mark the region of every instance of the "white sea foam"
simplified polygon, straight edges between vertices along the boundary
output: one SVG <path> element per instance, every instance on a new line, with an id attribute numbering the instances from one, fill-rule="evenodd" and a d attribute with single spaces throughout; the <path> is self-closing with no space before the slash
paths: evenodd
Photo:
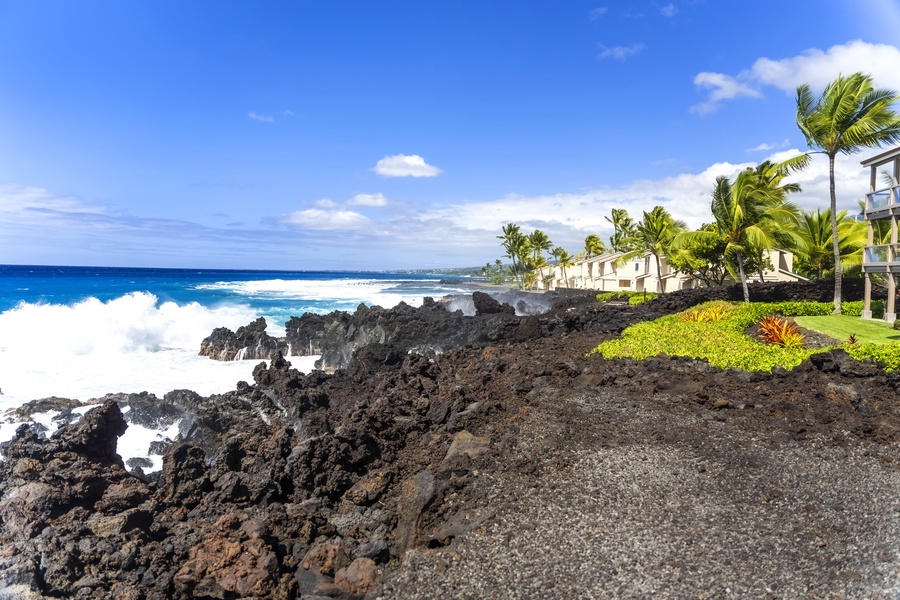
<path id="1" fill-rule="evenodd" d="M 309 302 L 326 301 L 331 304 L 352 303 L 362 303 L 390 308 L 402 301 L 412 306 L 420 306 L 423 298 L 421 293 L 398 291 L 398 280 L 358 279 L 343 279 L 336 278 L 324 280 L 290 280 L 276 279 L 253 281 L 224 281 L 198 285 L 196 289 L 217 290 L 226 290 L 256 300 L 274 299 L 287 300 L 297 300 Z M 330 309 L 309 305 L 307 312 L 315 312 L 330 311 Z M 421 280 L 422 285 L 433 284 L 440 280 Z"/>
<path id="2" fill-rule="evenodd" d="M 161 397 L 173 389 L 190 389 L 204 396 L 233 390 L 238 380 L 251 381 L 253 368 L 261 361 L 219 362 L 197 355 L 201 342 L 215 327 L 224 326 L 234 330 L 259 316 L 250 306 L 233 305 L 208 308 L 196 303 L 180 305 L 170 302 L 159 303 L 153 294 L 134 293 L 106 302 L 92 298 L 72 305 L 36 304 L 21 303 L 15 308 L 0 314 L 0 414 L 31 400 L 55 396 L 85 401 L 111 393 L 135 393 L 146 391 Z M 153 471 L 159 468 L 160 456 L 146 456 L 150 441 L 166 438 L 174 439 L 175 431 L 155 431 L 133 424 L 119 440 L 119 454 L 125 459 L 142 456 L 154 461 Z M 33 414 L 33 421 L 44 426 L 49 437 L 56 429 L 55 413 Z M 0 441 L 9 440 L 20 424 L 8 418 L 0 418 Z M 317 357 L 290 357 L 291 364 L 302 372 L 310 372 Z M 83 407 L 75 412 L 84 413 L 92 407 Z"/>
<path id="3" fill-rule="evenodd" d="M 216 327 L 223 326 L 234 330 L 259 316 L 250 306 L 233 305 L 208 308 L 196 303 L 180 305 L 170 302 L 159 303 L 153 294 L 134 293 L 106 302 L 92 298 L 72 305 L 36 304 L 21 303 L 16 308 L 0 313 L 0 391 L 0 408 L 16 406 L 32 399 L 57 396 L 84 400 L 110 393 L 147 391 L 160 396 L 174 389 L 191 389 L 203 395 L 230 391 L 238 380 L 248 380 L 257 361 L 221 362 L 197 356 L 201 342 Z"/>

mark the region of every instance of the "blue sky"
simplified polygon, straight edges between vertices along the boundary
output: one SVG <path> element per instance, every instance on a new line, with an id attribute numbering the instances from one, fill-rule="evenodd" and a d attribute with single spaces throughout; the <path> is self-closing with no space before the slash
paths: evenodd
<path id="1" fill-rule="evenodd" d="M 576 253 L 588 233 L 609 237 L 609 210 L 624 207 L 635 217 L 659 203 L 694 226 L 707 221 L 713 180 L 760 161 L 807 149 L 794 121 L 796 85 L 809 82 L 817 92 L 839 73 L 869 72 L 878 86 L 900 90 L 900 4 L 893 0 L 620 2 L 475 0 L 293 2 L 0 0 L 0 263 L 284 269 L 377 269 L 476 266 L 502 256 L 495 237 L 506 221 L 545 230 L 554 242 Z M 868 176 L 858 163 L 874 151 L 842 159 L 838 166 L 838 204 L 851 209 L 867 190 Z M 806 209 L 827 205 L 827 164 L 821 156 L 798 179 L 805 191 L 793 198 Z"/>

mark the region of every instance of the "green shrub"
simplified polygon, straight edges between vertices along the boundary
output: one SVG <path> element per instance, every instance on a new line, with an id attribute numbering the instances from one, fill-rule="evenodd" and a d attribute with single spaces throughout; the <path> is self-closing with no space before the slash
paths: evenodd
<path id="1" fill-rule="evenodd" d="M 849 316 L 861 316 L 864 305 L 864 301 L 851 301 L 842 303 L 842 314 Z M 884 314 L 884 300 L 871 300 L 871 307 L 872 317 L 878 319 L 883 318 Z"/>
<path id="2" fill-rule="evenodd" d="M 617 292 L 604 292 L 596 295 L 596 299 L 601 302 L 618 301 L 627 301 L 632 305 L 637 305 L 650 300 L 658 296 L 659 293 L 651 292 L 619 291 Z"/>
<path id="3" fill-rule="evenodd" d="M 597 294 L 596 299 L 602 302 L 606 302 L 618 300 L 629 300 L 631 292 L 605 292 L 603 293 Z"/>
<path id="4" fill-rule="evenodd" d="M 769 346 L 747 336 L 745 330 L 766 315 L 777 314 L 785 316 L 830 315 L 833 307 L 830 303 L 806 302 L 781 302 L 777 303 L 728 303 L 729 309 L 720 321 L 683 321 L 680 315 L 668 315 L 653 321 L 640 323 L 626 329 L 618 339 L 602 343 L 593 352 L 608 358 L 629 357 L 640 360 L 662 354 L 704 359 L 716 367 L 725 368 L 733 367 L 749 371 L 769 371 L 775 367 L 792 368 L 819 350 L 796 347 Z M 710 302 L 691 309 L 702 312 L 720 303 Z"/>
<path id="5" fill-rule="evenodd" d="M 900 344 L 878 344 L 870 343 L 868 344 L 862 344 L 846 345 L 844 348 L 850 356 L 858 360 L 869 359 L 881 365 L 888 372 L 896 370 L 900 367 Z"/>
<path id="6" fill-rule="evenodd" d="M 629 299 L 629 305 L 638 305 L 657 297 L 659 293 L 651 292 L 635 292 Z"/>

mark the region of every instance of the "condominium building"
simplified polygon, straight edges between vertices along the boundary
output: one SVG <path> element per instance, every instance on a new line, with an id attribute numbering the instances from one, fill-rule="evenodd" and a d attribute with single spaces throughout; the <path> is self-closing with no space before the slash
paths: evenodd
<path id="1" fill-rule="evenodd" d="M 898 245 L 898 216 L 900 216 L 900 146 L 866 160 L 860 164 L 870 169 L 870 189 L 866 197 L 864 213 L 867 221 L 867 245 L 865 249 L 862 268 L 865 278 L 863 318 L 872 318 L 871 303 L 873 278 L 883 279 L 888 291 L 885 305 L 884 320 L 893 323 L 896 319 L 897 276 L 900 272 L 900 245 Z"/>

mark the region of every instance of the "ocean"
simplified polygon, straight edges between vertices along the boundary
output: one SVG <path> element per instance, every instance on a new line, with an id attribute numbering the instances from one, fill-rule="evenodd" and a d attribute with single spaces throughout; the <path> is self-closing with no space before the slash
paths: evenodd
<path id="1" fill-rule="evenodd" d="M 231 391 L 239 380 L 252 381 L 252 369 L 259 361 L 221 362 L 198 356 L 201 341 L 216 327 L 235 329 L 259 317 L 265 317 L 269 334 L 283 335 L 286 320 L 307 312 L 325 314 L 335 310 L 354 311 L 359 304 L 392 307 L 402 301 L 413 306 L 421 305 L 423 297 L 469 293 L 465 285 L 440 284 L 447 276 L 439 274 L 358 272 L 270 271 L 32 266 L 0 265 L 0 414 L 31 400 L 54 396 L 85 401 L 111 393 L 150 392 L 160 397 L 173 389 L 190 389 L 204 395 Z M 17 423 L 0 417 L 0 442 L 11 437 Z M 294 367 L 309 372 L 316 357 L 289 357 Z M 54 428 L 48 414 L 45 425 Z"/>

